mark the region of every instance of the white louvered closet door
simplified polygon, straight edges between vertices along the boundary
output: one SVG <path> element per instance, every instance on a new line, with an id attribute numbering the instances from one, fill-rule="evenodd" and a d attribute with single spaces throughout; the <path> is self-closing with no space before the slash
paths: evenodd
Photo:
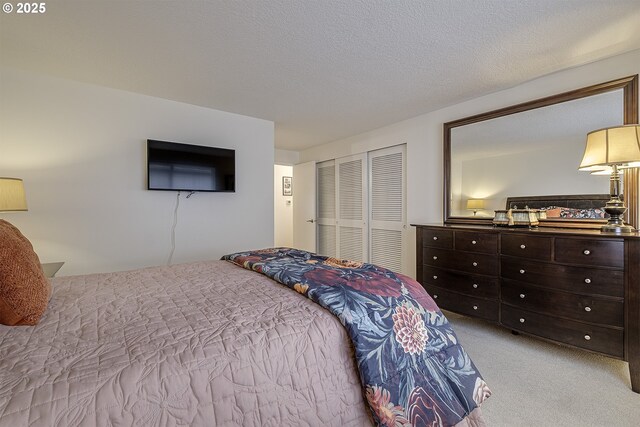
<path id="1" fill-rule="evenodd" d="M 404 166 L 406 162 L 405 145 L 401 145 L 369 152 L 369 171 L 370 183 L 369 190 L 371 206 L 370 213 L 370 262 L 397 272 L 408 271 L 407 257 L 404 253 L 407 236 L 406 217 L 406 174 Z"/>
<path id="2" fill-rule="evenodd" d="M 368 262 L 368 236 L 367 179 L 367 157 L 365 153 L 335 160 L 336 174 L 336 194 L 337 232 L 336 236 L 337 244 L 337 258 Z"/>
<path id="3" fill-rule="evenodd" d="M 321 255 L 333 257 L 337 257 L 336 224 L 336 175 L 335 160 L 317 163 L 317 213 L 316 217 L 317 223 L 317 247 L 316 252 Z"/>

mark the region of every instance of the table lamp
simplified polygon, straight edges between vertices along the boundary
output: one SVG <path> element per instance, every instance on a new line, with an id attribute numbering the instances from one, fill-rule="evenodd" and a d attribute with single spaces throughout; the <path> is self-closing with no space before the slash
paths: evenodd
<path id="1" fill-rule="evenodd" d="M 12 178 L 0 177 L 0 212 L 21 211 L 28 211 L 27 206 L 23 183 L 22 179 Z"/>
<path id="2" fill-rule="evenodd" d="M 621 184 L 620 179 L 620 169 L 640 166 L 640 125 L 626 125 L 601 129 L 590 132 L 587 136 L 585 151 L 579 169 L 585 171 L 603 171 L 611 167 L 610 186 L 610 194 L 611 198 L 604 207 L 605 212 L 610 215 L 609 222 L 600 229 L 604 232 L 623 233 L 630 233 L 635 230 L 632 226 L 624 224 L 622 217 L 626 209 L 620 195 Z"/>
<path id="3" fill-rule="evenodd" d="M 478 210 L 482 210 L 485 206 L 484 201 L 483 199 L 468 199 L 467 202 L 466 209 L 468 210 L 472 210 L 475 216 Z"/>

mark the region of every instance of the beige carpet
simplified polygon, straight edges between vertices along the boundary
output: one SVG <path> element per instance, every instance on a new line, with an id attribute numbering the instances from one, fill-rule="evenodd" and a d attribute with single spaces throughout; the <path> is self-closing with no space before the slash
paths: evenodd
<path id="1" fill-rule="evenodd" d="M 481 321 L 446 312 L 460 340 L 492 390 L 493 396 L 485 402 L 482 409 L 489 427 L 554 426 L 574 426 L 578 427 L 597 426 L 609 427 L 626 426 L 640 427 L 640 395 L 631 391 L 627 363 L 617 360 L 549 343 L 523 335 L 512 335 L 510 330 Z"/>

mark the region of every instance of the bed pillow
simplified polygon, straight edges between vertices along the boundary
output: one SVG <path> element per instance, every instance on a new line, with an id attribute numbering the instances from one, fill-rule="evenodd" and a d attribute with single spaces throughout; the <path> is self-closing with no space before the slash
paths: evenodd
<path id="1" fill-rule="evenodd" d="M 50 284 L 44 275 L 37 255 L 34 251 L 30 242 L 18 229 L 6 221 L 0 219 L 0 324 L 12 326 L 16 325 L 36 325 L 39 321 L 47 306 L 51 291 Z"/>
<path id="2" fill-rule="evenodd" d="M 547 215 L 547 218 L 558 218 L 561 216 L 561 212 L 562 208 L 555 206 L 551 206 L 549 207 L 545 207 L 540 209 L 545 211 Z"/>
<path id="3" fill-rule="evenodd" d="M 605 213 L 603 209 L 597 208 L 580 209 L 578 208 L 561 208 L 560 218 L 583 219 L 600 219 L 605 218 Z"/>

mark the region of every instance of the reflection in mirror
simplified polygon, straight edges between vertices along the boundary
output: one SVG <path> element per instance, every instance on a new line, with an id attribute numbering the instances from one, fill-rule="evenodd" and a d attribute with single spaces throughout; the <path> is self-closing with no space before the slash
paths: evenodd
<path id="1" fill-rule="evenodd" d="M 484 200 L 484 207 L 475 213 L 476 217 L 493 217 L 495 209 L 504 209 L 507 197 L 541 195 L 599 194 L 609 192 L 609 177 L 600 175 L 593 175 L 577 170 L 584 152 L 587 133 L 596 129 L 623 124 L 623 89 L 613 91 L 452 128 L 451 133 L 450 188 L 450 217 L 465 217 L 474 216 L 474 212 L 467 207 L 469 199 Z"/>
<path id="2" fill-rule="evenodd" d="M 585 193 L 582 189 L 593 177 L 584 174 L 586 180 L 570 189 L 565 186 L 575 182 L 576 169 L 583 154 L 587 133 L 599 127 L 638 123 L 638 98 L 639 74 L 609 81 L 447 122 L 443 124 L 444 166 L 444 219 L 446 224 L 491 224 L 491 212 L 495 207 L 502 209 L 500 198 L 526 193 L 520 200 L 541 201 L 539 197 L 531 200 L 531 196 L 545 196 L 544 200 L 567 204 L 567 197 L 547 199 L 547 197 L 570 191 L 571 200 L 578 203 L 571 208 L 583 209 L 581 205 L 599 203 L 602 194 L 595 199 L 592 194 L 603 191 L 598 188 L 591 188 Z M 625 222 L 637 228 L 640 223 L 640 168 L 630 168 L 624 174 Z M 563 216 L 561 210 L 561 218 L 540 220 L 546 226 L 577 228 L 594 228 L 605 220 L 586 218 L 585 212 L 571 212 L 572 216 Z M 482 197 L 481 190 L 487 194 L 487 209 L 473 217 L 468 210 L 462 208 L 465 198 Z M 471 161 L 480 163 L 480 158 L 495 158 L 493 164 L 488 163 L 475 172 Z M 571 140 L 580 140 L 577 150 L 570 154 L 567 144 Z M 544 154 L 537 149 L 543 145 L 557 148 Z M 452 153 L 459 144 L 461 152 L 457 155 Z M 489 128 L 482 128 L 481 122 L 488 122 Z M 456 182 L 452 184 L 452 168 L 456 177 Z M 622 106 L 612 104 L 621 98 Z M 564 110 L 562 104 L 574 107 Z M 480 188 L 479 182 L 488 181 Z M 575 138 L 579 129 L 582 135 Z M 621 112 L 622 118 L 614 117 Z M 535 182 L 540 187 L 532 187 Z"/>

